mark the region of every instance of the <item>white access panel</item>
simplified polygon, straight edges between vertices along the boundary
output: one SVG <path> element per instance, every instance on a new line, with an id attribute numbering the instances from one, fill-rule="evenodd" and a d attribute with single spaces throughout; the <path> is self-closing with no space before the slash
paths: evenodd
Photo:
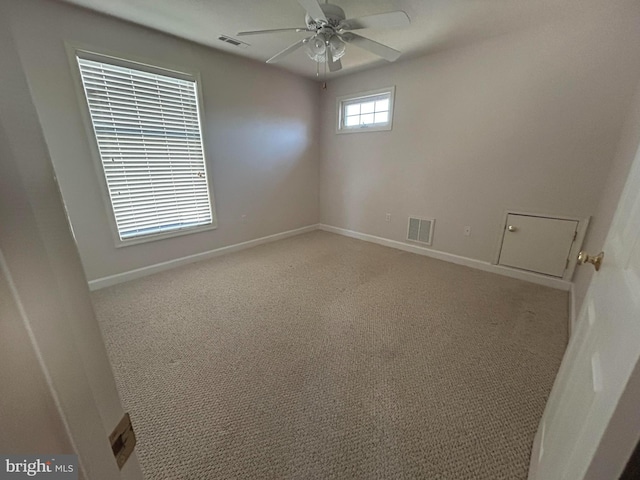
<path id="1" fill-rule="evenodd" d="M 578 221 L 544 217 L 515 214 L 509 214 L 507 218 L 499 260 L 498 264 L 558 277 L 562 277 L 567 266 L 567 260 L 577 232 Z"/>

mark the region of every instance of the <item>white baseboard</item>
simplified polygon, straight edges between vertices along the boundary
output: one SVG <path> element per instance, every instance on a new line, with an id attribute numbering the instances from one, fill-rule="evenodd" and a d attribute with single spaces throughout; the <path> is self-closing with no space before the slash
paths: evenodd
<path id="1" fill-rule="evenodd" d="M 569 291 L 569 319 L 568 332 L 568 336 L 570 339 L 575 326 L 576 316 L 577 316 L 576 307 L 574 286 L 572 282 Z"/>
<path id="2" fill-rule="evenodd" d="M 318 229 L 365 241 L 418 254 L 461 265 L 522 280 L 541 285 L 565 291 L 569 291 L 572 283 L 561 279 L 493 264 L 483 261 L 461 256 L 427 248 L 371 235 L 324 224 L 319 224 Z"/>
<path id="3" fill-rule="evenodd" d="M 263 244 L 317 230 L 319 226 L 316 224 L 275 234 L 240 243 L 218 248 L 204 252 L 175 259 L 117 274 L 92 280 L 88 282 L 90 290 L 93 291 L 120 283 L 132 280 L 187 264 L 254 247 Z"/>
<path id="4" fill-rule="evenodd" d="M 487 262 L 397 241 L 323 224 L 316 224 L 267 236 L 252 240 L 219 248 L 196 254 L 175 259 L 117 274 L 88 281 L 89 288 L 93 291 L 191 263 L 238 251 L 301 234 L 313 231 L 318 229 L 369 242 L 465 266 L 562 290 L 572 292 L 572 283 L 567 281 L 533 273 L 509 268 Z M 570 292 L 571 303 L 570 321 L 572 326 L 575 318 L 573 294 Z"/>

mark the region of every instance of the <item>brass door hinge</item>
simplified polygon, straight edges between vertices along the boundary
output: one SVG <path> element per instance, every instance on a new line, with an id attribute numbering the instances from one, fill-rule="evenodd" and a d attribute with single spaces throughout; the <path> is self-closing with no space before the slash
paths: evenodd
<path id="1" fill-rule="evenodd" d="M 109 437 L 111 447 L 118 466 L 121 470 L 133 451 L 136 443 L 136 439 L 135 435 L 129 414 L 125 412 L 125 414 L 119 423 Z"/>

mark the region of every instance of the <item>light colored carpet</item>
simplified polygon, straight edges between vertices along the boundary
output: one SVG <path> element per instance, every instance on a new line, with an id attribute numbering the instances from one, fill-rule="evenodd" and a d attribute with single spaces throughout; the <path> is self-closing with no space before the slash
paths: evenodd
<path id="1" fill-rule="evenodd" d="M 567 341 L 567 293 L 323 232 L 314 232 L 173 270 L 95 292 L 93 298 L 125 407 L 130 411 L 138 437 L 137 451 L 147 479 L 492 479 L 525 479 L 534 434 Z"/>

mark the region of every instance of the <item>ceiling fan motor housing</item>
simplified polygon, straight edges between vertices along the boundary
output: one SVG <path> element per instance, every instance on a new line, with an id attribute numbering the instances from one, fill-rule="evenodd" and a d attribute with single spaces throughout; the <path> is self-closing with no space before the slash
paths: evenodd
<path id="1" fill-rule="evenodd" d="M 336 5 L 326 3 L 324 4 L 319 4 L 328 21 L 328 25 L 326 26 L 336 29 L 340 23 L 342 21 L 346 18 L 345 13 L 343 9 Z M 305 21 L 309 29 L 314 30 L 322 26 L 316 22 L 317 21 L 308 15 L 310 14 L 305 14 Z"/>

